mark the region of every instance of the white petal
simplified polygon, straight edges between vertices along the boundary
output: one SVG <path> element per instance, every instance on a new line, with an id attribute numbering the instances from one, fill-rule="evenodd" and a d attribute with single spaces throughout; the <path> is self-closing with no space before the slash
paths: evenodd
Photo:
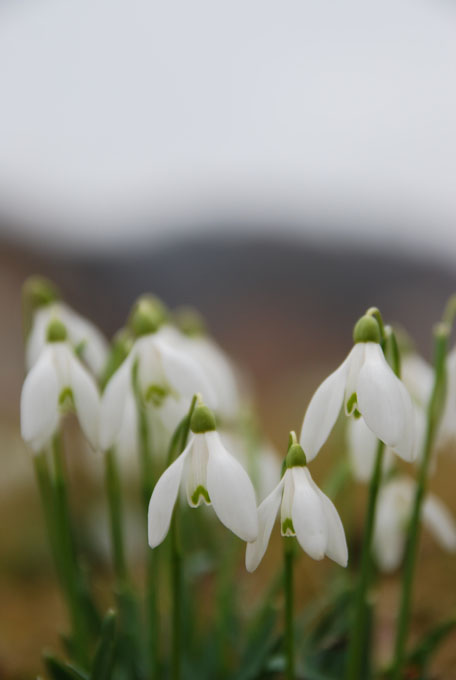
<path id="1" fill-rule="evenodd" d="M 138 447 L 138 420 L 136 403 L 132 390 L 128 390 L 125 406 L 123 413 L 122 423 L 114 446 L 121 456 L 130 461 L 133 456 L 137 453 Z"/>
<path id="2" fill-rule="evenodd" d="M 376 435 L 379 439 L 389 446 L 400 456 L 408 461 L 412 461 L 415 452 L 414 443 L 414 416 L 411 399 L 404 385 L 395 375 L 385 359 L 382 349 L 377 343 L 370 342 L 365 344 L 365 360 L 360 372 L 357 385 L 358 407 L 368 426 Z"/>
<path id="3" fill-rule="evenodd" d="M 429 401 L 433 387 L 434 379 L 434 371 L 431 365 L 414 352 L 406 354 L 401 361 L 401 379 L 414 400 L 423 407 L 426 407 Z"/>
<path id="4" fill-rule="evenodd" d="M 401 477 L 392 480 L 383 486 L 380 491 L 378 500 L 374 531 L 373 550 L 377 564 L 382 571 L 390 572 L 399 567 L 404 553 L 406 532 L 411 512 L 414 489 L 414 482 L 406 477 Z"/>
<path id="5" fill-rule="evenodd" d="M 279 508 L 281 502 L 283 486 L 283 478 L 273 491 L 263 500 L 258 509 L 258 522 L 259 526 L 258 533 L 258 538 L 254 541 L 247 544 L 245 561 L 247 571 L 252 572 L 257 568 L 265 553 Z"/>
<path id="6" fill-rule="evenodd" d="M 357 406 L 356 400 L 348 408 L 348 403 L 357 392 L 357 385 L 359 374 L 365 359 L 366 343 L 359 342 L 354 345 L 348 357 L 349 366 L 346 383 L 344 399 L 344 409 L 346 415 L 351 415 Z"/>
<path id="7" fill-rule="evenodd" d="M 324 556 L 328 547 L 328 533 L 325 513 L 319 496 L 311 484 L 306 470 L 301 467 L 295 467 L 290 470 L 293 475 L 294 487 L 294 495 L 292 509 L 292 519 L 298 542 L 308 555 L 316 560 L 321 560 Z"/>
<path id="8" fill-rule="evenodd" d="M 100 398 L 97 386 L 93 378 L 81 363 L 75 355 L 71 355 L 69 366 L 70 366 L 70 388 L 71 386 L 76 411 L 80 425 L 86 436 L 93 448 L 98 448 L 98 440 L 100 413 Z"/>
<path id="9" fill-rule="evenodd" d="M 26 359 L 26 368 L 28 372 L 34 365 L 40 356 L 46 345 L 46 335 L 47 327 L 51 319 L 56 316 L 56 305 L 48 305 L 37 310 L 34 315 L 31 329 L 27 339 L 25 355 Z"/>
<path id="10" fill-rule="evenodd" d="M 129 355 L 114 374 L 107 384 L 101 399 L 99 435 L 99 444 L 102 450 L 106 450 L 113 445 L 120 432 L 124 417 L 127 397 L 128 393 L 132 391 L 132 360 Z"/>
<path id="11" fill-rule="evenodd" d="M 348 549 L 343 525 L 340 517 L 333 503 L 317 486 L 312 479 L 312 483 L 320 498 L 326 518 L 328 539 L 327 542 L 326 555 L 333 560 L 345 568 L 348 562 Z M 311 478 L 309 470 L 307 472 L 310 478 Z"/>
<path id="12" fill-rule="evenodd" d="M 174 507 L 176 501 L 185 461 L 194 441 L 190 440 L 185 450 L 164 472 L 156 484 L 151 497 L 148 510 L 148 541 L 151 548 L 158 546 L 164 539 L 169 529 L 170 524 Z"/>
<path id="13" fill-rule="evenodd" d="M 256 540 L 258 533 L 258 523 L 255 493 L 249 477 L 244 469 L 237 460 L 225 450 L 216 431 L 205 433 L 209 454 L 207 469 L 207 486 L 210 498 L 215 511 L 221 522 L 242 539 L 248 542 Z"/>
<path id="14" fill-rule="evenodd" d="M 422 518 L 425 525 L 433 535 L 442 548 L 450 552 L 456 552 L 456 523 L 449 509 L 437 498 L 431 494 L 425 500 L 423 506 L 423 513 Z"/>
<path id="15" fill-rule="evenodd" d="M 80 315 L 64 303 L 59 303 L 59 317 L 67 328 L 70 342 L 74 348 L 82 347 L 81 354 L 84 361 L 91 370 L 96 376 L 100 376 L 105 366 L 108 352 L 108 343 L 97 327 L 90 321 Z"/>
<path id="16" fill-rule="evenodd" d="M 23 439 L 36 451 L 43 447 L 52 436 L 58 426 L 59 420 L 58 402 L 59 394 L 59 383 L 54 366 L 52 347 L 48 347 L 43 352 L 26 377 L 21 394 L 21 431 Z"/>
<path id="17" fill-rule="evenodd" d="M 318 388 L 311 399 L 304 417 L 300 438 L 300 442 L 308 461 L 313 460 L 327 439 L 336 421 L 343 402 L 347 375 L 349 367 L 349 356 Z"/>
<path id="18" fill-rule="evenodd" d="M 198 488 L 208 491 L 207 486 L 207 466 L 209 455 L 205 434 L 195 434 L 193 438 L 193 444 L 191 452 L 187 460 L 186 479 L 186 485 L 187 501 L 191 507 L 197 507 L 203 502 L 209 505 L 208 500 L 204 498 L 204 494 L 200 494 L 195 500 L 193 497 Z"/>
<path id="19" fill-rule="evenodd" d="M 351 418 L 347 420 L 347 435 L 348 451 L 351 465 L 354 476 L 357 480 L 364 482 L 368 481 L 371 477 L 373 470 L 377 448 L 377 438 L 372 431 L 367 426 L 363 418 Z"/>

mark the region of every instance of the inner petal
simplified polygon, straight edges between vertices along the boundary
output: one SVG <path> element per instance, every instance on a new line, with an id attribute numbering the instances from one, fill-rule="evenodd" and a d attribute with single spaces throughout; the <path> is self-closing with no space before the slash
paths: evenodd
<path id="1" fill-rule="evenodd" d="M 287 471 L 285 474 L 284 483 L 284 487 L 281 506 L 281 534 L 284 536 L 295 536 L 296 534 L 292 520 L 292 510 L 294 491 L 294 484 L 292 475 Z"/>
<path id="2" fill-rule="evenodd" d="M 210 506 L 211 502 L 207 487 L 207 473 L 208 451 L 204 435 L 195 435 L 195 440 L 188 461 L 188 469 L 186 479 L 187 500 L 191 507 L 197 507 L 203 503 Z"/>

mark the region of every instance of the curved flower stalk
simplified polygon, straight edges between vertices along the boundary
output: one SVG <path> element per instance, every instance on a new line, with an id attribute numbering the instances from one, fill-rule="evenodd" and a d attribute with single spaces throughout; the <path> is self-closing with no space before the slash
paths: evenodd
<path id="1" fill-rule="evenodd" d="M 391 479 L 380 491 L 374 532 L 373 549 L 376 562 L 381 570 L 387 572 L 393 571 L 400 565 L 405 549 L 406 537 L 416 489 L 416 481 L 404 476 Z M 456 523 L 451 513 L 441 501 L 433 494 L 428 494 L 424 500 L 421 519 L 424 525 L 432 534 L 439 545 L 445 550 L 452 553 L 456 553 Z"/>
<path id="2" fill-rule="evenodd" d="M 159 545 L 164 539 L 169 529 L 173 511 L 181 484 L 185 486 L 188 504 L 195 508 L 202 504 L 212 505 L 216 514 L 222 523 L 244 541 L 254 541 L 258 533 L 258 522 L 254 489 L 246 472 L 237 460 L 225 449 L 217 432 L 213 414 L 206 406 L 198 405 L 193 412 L 190 425 L 190 439 L 185 449 L 161 476 L 155 487 L 150 500 L 148 515 L 148 529 L 149 545 L 153 548 Z"/>
<path id="3" fill-rule="evenodd" d="M 286 470 L 278 485 L 258 507 L 259 529 L 257 540 L 248 544 L 246 551 L 246 568 L 250 573 L 256 569 L 265 554 L 275 520 L 280 508 L 280 516 L 281 532 L 283 536 L 295 536 L 303 550 L 315 560 L 321 560 L 325 555 L 345 568 L 348 561 L 348 551 L 342 522 L 336 509 L 332 502 L 315 484 L 307 467 L 306 457 L 300 445 L 296 443 L 290 447 L 286 460 Z"/>
<path id="4" fill-rule="evenodd" d="M 437 445 L 443 445 L 456 440 L 456 346 L 448 355 L 446 361 L 446 375 L 447 379 L 446 390 L 445 404 L 438 430 L 437 437 Z"/>
<path id="5" fill-rule="evenodd" d="M 340 367 L 335 371 L 322 383 L 313 396 L 304 417 L 301 433 L 300 442 L 310 461 L 315 457 L 327 439 L 343 406 L 347 415 L 361 414 L 370 430 L 383 442 L 406 461 L 412 461 L 415 454 L 414 437 L 414 417 L 411 399 L 404 385 L 396 376 L 387 362 L 380 344 L 380 330 L 376 319 L 367 315 L 359 320 L 355 327 L 354 334 L 355 345 Z"/>
<path id="6" fill-rule="evenodd" d="M 79 360 L 67 339 L 66 327 L 59 321 L 53 320 L 47 327 L 47 340 L 39 357 L 27 375 L 21 392 L 21 431 L 23 439 L 37 452 L 46 447 L 59 427 L 61 416 L 72 408 L 76 413 L 82 429 L 91 445 L 96 449 L 98 442 L 99 396 L 98 389 L 92 376 Z"/>
<path id="7" fill-rule="evenodd" d="M 132 397 L 134 401 L 133 374 L 137 370 L 137 384 L 139 395 L 144 403 L 152 405 L 171 432 L 187 411 L 191 400 L 195 392 L 204 392 L 208 394 L 209 403 L 213 405 L 217 404 L 212 386 L 198 364 L 184 352 L 171 346 L 166 337 L 167 333 L 158 330 L 139 337 L 134 343 L 128 356 L 107 383 L 102 399 L 100 419 L 100 447 L 105 450 L 118 443 L 118 437 L 127 438 L 130 442 L 134 441 L 133 429 L 135 420 L 132 416 L 131 409 Z"/>
<path id="8" fill-rule="evenodd" d="M 95 376 L 100 377 L 104 368 L 108 353 L 108 344 L 104 337 L 94 324 L 77 313 L 63 302 L 57 301 L 37 309 L 33 317 L 32 326 L 26 342 L 26 367 L 29 371 L 40 356 L 47 343 L 47 329 L 51 321 L 58 320 L 65 326 L 67 333 L 67 339 L 69 344 L 78 354 Z"/>

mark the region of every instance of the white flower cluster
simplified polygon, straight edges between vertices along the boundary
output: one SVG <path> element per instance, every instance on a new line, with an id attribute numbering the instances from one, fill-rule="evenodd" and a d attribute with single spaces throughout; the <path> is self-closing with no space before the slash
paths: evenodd
<path id="1" fill-rule="evenodd" d="M 277 460 L 269 452 L 259 461 L 262 495 L 267 495 L 257 510 L 254 487 L 245 469 L 246 456 L 232 431 L 217 431 L 217 420 L 232 424 L 238 416 L 240 397 L 238 382 L 230 361 L 212 340 L 203 335 L 186 335 L 166 320 L 162 309 L 150 298 L 143 298 L 135 306 L 123 355 L 110 370 L 103 391 L 99 389 L 109 365 L 110 348 L 100 332 L 63 303 L 55 300 L 35 310 L 26 346 L 27 373 L 21 396 L 21 427 L 23 437 L 36 452 L 46 449 L 59 427 L 62 415 L 71 408 L 76 414 L 82 430 L 93 448 L 104 451 L 111 448 L 132 452 L 138 448 L 138 403 L 158 417 L 169 437 L 188 412 L 195 394 L 202 395 L 192 412 L 188 444 L 160 477 L 150 499 L 148 522 L 150 547 L 155 547 L 166 537 L 181 484 L 190 506 L 211 505 L 222 523 L 247 543 L 246 566 L 250 572 L 258 566 L 266 550 L 279 508 L 281 534 L 296 537 L 303 550 L 318 561 L 325 555 L 345 567 L 349 556 L 342 522 L 331 500 L 316 486 L 307 466 L 325 443 L 342 408 L 350 420 L 349 439 L 352 459 L 359 478 L 370 478 L 377 438 L 387 445 L 386 467 L 390 466 L 393 453 L 410 462 L 417 457 L 424 430 L 425 410 L 432 385 L 432 371 L 422 364 L 403 362 L 404 383 L 396 376 L 386 360 L 380 342 L 379 325 L 373 316 L 364 316 L 355 328 L 355 345 L 341 366 L 322 383 L 312 398 L 304 418 L 299 442 L 294 438 L 289 446 L 284 474 L 280 479 Z M 401 553 L 398 531 L 403 526 L 404 508 L 411 503 L 410 483 L 398 480 L 385 485 L 376 526 L 376 549 L 381 566 L 391 568 Z M 429 496 L 424 519 L 433 527 L 446 547 L 456 548 L 456 530 L 438 502 Z M 446 408 L 455 410 L 456 378 L 451 381 Z M 442 422 L 442 432 L 448 437 L 455 422 L 449 415 Z M 385 549 L 389 534 L 394 537 L 394 551 Z"/>

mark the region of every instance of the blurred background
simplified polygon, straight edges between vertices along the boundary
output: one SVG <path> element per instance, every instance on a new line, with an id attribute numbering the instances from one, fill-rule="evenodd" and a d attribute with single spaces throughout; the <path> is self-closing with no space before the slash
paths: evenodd
<path id="1" fill-rule="evenodd" d="M 66 617 L 49 566 L 29 453 L 20 441 L 18 410 L 23 371 L 20 289 L 25 277 L 37 272 L 54 279 L 71 305 L 97 323 L 109 338 L 122 325 L 134 299 L 145 290 L 157 293 L 168 305 L 194 304 L 203 314 L 213 335 L 250 376 L 264 430 L 281 453 L 290 427 L 298 429 L 308 399 L 319 382 L 340 362 L 350 348 L 352 325 L 367 306 L 379 305 L 386 319 L 399 322 L 409 331 L 423 355 L 430 359 L 432 324 L 439 319 L 447 297 L 456 290 L 456 92 L 453 84 L 456 61 L 456 5 L 445 0 L 364 3 L 360 0 L 276 3 L 271 1 L 160 3 L 143 0 L 84 0 L 62 3 L 57 0 L 2 0 L 0 7 L 0 250 L 0 436 L 2 463 L 0 478 L 0 679 L 28 677 L 38 669 L 41 647 L 54 644 Z M 456 608 L 454 560 L 424 540 L 416 593 L 416 631 Z M 456 512 L 453 487 L 456 459 L 450 455 L 443 458 L 431 485 Z M 379 643 L 389 645 L 397 582 L 394 576 L 383 580 L 380 591 L 385 623 Z M 449 678 L 456 662 L 453 637 L 435 662 L 442 677 Z M 317 568 L 303 561 L 316 591 L 323 581 Z M 325 461 L 316 460 L 315 478 L 325 471 Z"/>

